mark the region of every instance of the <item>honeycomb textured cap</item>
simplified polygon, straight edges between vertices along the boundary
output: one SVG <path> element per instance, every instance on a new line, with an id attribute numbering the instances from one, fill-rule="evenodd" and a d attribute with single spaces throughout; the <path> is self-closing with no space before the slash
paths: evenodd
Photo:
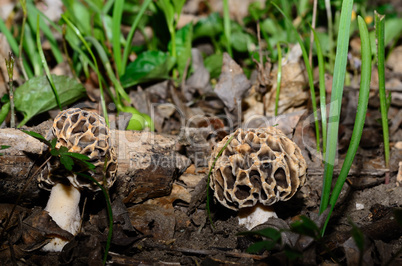
<path id="1" fill-rule="evenodd" d="M 267 206 L 273 204 L 278 201 L 284 201 L 288 200 L 296 193 L 297 189 L 305 183 L 307 166 L 299 147 L 278 129 L 274 127 L 251 129 L 246 131 L 239 129 L 232 134 L 227 136 L 220 142 L 215 147 L 209 162 L 209 167 L 211 167 L 215 158 L 233 134 L 233 138 L 222 154 L 217 160 L 211 175 L 210 187 L 214 190 L 214 196 L 220 203 L 230 209 L 239 210 L 240 208 L 251 207 L 259 202 Z"/>
<path id="2" fill-rule="evenodd" d="M 91 170 L 85 169 L 78 169 L 79 165 L 74 165 L 73 171 L 83 173 L 89 175 L 102 185 L 110 187 L 115 183 L 117 168 L 117 156 L 111 144 L 110 132 L 103 117 L 94 112 L 84 110 L 77 108 L 70 108 L 59 113 L 56 117 L 48 137 L 57 139 L 56 148 L 63 146 L 67 147 L 69 152 L 73 152 L 86 155 L 90 158 L 89 162 L 95 165 L 95 169 Z M 42 172 L 38 179 L 41 187 L 50 190 L 53 185 L 57 183 L 70 183 L 77 188 L 87 188 L 93 191 L 101 190 L 98 186 L 85 177 L 78 176 L 68 171 L 61 167 L 57 160 L 51 160 Z"/>

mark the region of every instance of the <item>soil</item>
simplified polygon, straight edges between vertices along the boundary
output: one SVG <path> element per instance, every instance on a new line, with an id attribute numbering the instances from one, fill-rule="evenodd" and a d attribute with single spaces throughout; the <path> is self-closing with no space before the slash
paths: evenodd
<path id="1" fill-rule="evenodd" d="M 285 202 L 278 202 L 273 206 L 279 218 L 274 218 L 252 230 L 258 230 L 266 228 L 285 229 L 282 233 L 282 243 L 269 251 L 265 250 L 255 253 L 246 253 L 247 248 L 252 244 L 265 239 L 257 236 L 238 234 L 249 230 L 238 224 L 237 212 L 228 209 L 211 199 L 210 206 L 212 226 L 206 210 L 206 175 L 208 168 L 191 165 L 186 172 L 175 180 L 170 194 L 164 197 L 154 198 L 138 204 L 124 204 L 118 195 L 111 194 L 114 217 L 113 237 L 107 262 L 111 264 L 126 265 L 212 265 L 235 264 L 239 265 L 318 264 L 331 264 L 335 262 L 351 264 L 358 263 L 360 251 L 356 246 L 351 232 L 355 226 L 363 233 L 364 245 L 363 262 L 368 265 L 379 265 L 392 259 L 391 265 L 400 265 L 402 259 L 398 253 L 402 246 L 402 228 L 395 220 L 393 211 L 402 206 L 402 190 L 397 181 L 397 173 L 396 162 L 402 160 L 402 150 L 392 149 L 392 160 L 389 183 L 385 184 L 385 172 L 381 172 L 381 167 L 375 170 L 374 165 L 381 164 L 382 155 L 379 151 L 380 145 L 373 148 L 360 148 L 350 175 L 343 189 L 325 235 L 322 239 L 314 241 L 310 238 L 289 231 L 290 225 L 302 215 L 307 216 L 319 226 L 323 225 L 323 219 L 318 214 L 322 182 L 322 167 L 316 158 L 305 155 L 309 167 L 306 185 L 298 191 L 293 198 Z M 95 205 L 93 196 L 86 194 L 87 203 L 85 207 L 82 231 L 68 243 L 61 253 L 45 253 L 39 249 L 49 238 L 48 229 L 43 229 L 46 233 L 39 236 L 25 226 L 28 225 L 39 229 L 38 222 L 48 214 L 42 212 L 43 206 L 30 206 L 34 209 L 19 207 L 9 228 L 5 231 L 7 239 L 14 242 L 12 248 L 4 243 L 0 256 L 6 266 L 16 262 L 29 265 L 71 265 L 101 264 L 108 232 L 105 205 Z M 290 255 L 286 253 L 288 246 L 299 252 L 300 257 L 292 260 Z M 2 218 L 13 207 L 13 203 L 2 203 Z M 47 193 L 43 193 L 41 202 L 46 202 Z M 340 164 L 345 153 L 340 153 Z M 2 219 L 3 227 L 6 219 Z"/>

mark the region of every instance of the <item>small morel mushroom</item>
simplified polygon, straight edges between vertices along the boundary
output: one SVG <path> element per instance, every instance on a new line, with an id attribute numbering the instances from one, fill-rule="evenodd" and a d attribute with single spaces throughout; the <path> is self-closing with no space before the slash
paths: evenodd
<path id="1" fill-rule="evenodd" d="M 271 206 L 278 201 L 287 201 L 296 193 L 297 189 L 305 183 L 307 166 L 299 147 L 278 129 L 273 127 L 251 129 L 245 131 L 241 129 L 236 130 L 232 135 L 227 136 L 215 146 L 209 164 L 210 168 L 218 153 L 233 134 L 234 136 L 230 143 L 217 160 L 211 175 L 210 186 L 214 191 L 214 196 L 221 204 L 230 209 L 239 211 L 239 224 L 243 225 L 250 230 L 256 226 L 265 222 L 271 217 L 277 217 Z"/>
<path id="2" fill-rule="evenodd" d="M 117 161 L 115 152 L 111 144 L 110 132 L 105 122 L 104 118 L 93 112 L 82 110 L 78 108 L 70 108 L 58 114 L 54 121 L 53 126 L 48 135 L 48 138 L 57 138 L 56 148 L 63 146 L 67 147 L 69 152 L 73 152 L 86 155 L 90 158 L 89 162 L 95 165 L 95 169 L 91 170 L 85 169 L 80 169 L 78 165 L 74 166 L 73 171 L 68 171 L 62 166 L 58 160 L 54 158 L 48 162 L 38 179 L 40 187 L 51 191 L 50 197 L 45 209 L 56 223 L 63 229 L 74 235 L 78 233 L 80 222 L 80 213 L 79 209 L 80 195 L 80 189 L 86 188 L 92 191 L 99 191 L 100 189 L 95 183 L 84 177 L 80 176 L 74 173 L 81 172 L 90 176 L 102 185 L 106 187 L 110 187 L 114 184 L 117 168 Z M 46 244 L 42 249 L 46 251 L 61 251 L 67 241 L 59 237 L 55 237 L 50 243 Z"/>

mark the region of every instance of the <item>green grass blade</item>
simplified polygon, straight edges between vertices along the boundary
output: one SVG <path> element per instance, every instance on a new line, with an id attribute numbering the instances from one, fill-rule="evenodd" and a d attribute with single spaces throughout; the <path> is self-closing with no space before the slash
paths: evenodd
<path id="1" fill-rule="evenodd" d="M 335 56 L 334 49 L 334 34 L 333 27 L 332 14 L 330 0 L 325 0 L 325 6 L 327 17 L 328 30 L 329 44 L 329 65 L 331 70 L 333 69 Z"/>
<path id="2" fill-rule="evenodd" d="M 112 23 L 112 44 L 114 59 L 117 71 L 119 75 L 119 76 L 123 75 L 122 61 L 121 54 L 121 45 L 120 41 L 121 35 L 121 22 L 123 10 L 124 2 L 124 0 L 116 0 L 114 4 L 113 10 Z"/>
<path id="3" fill-rule="evenodd" d="M 3 104 L 2 105 L 0 109 L 0 124 L 2 124 L 5 119 L 10 111 L 11 107 L 11 104 L 9 100 L 8 102 L 7 102 Z"/>
<path id="4" fill-rule="evenodd" d="M 327 123 L 326 104 L 326 99 L 325 78 L 325 63 L 323 57 L 322 48 L 315 30 L 312 27 L 312 31 L 314 36 L 314 40 L 316 48 L 318 61 L 319 73 L 319 82 L 320 100 L 321 118 L 322 136 L 323 150 L 323 154 L 325 154 L 326 150 L 327 132 L 326 127 Z"/>
<path id="5" fill-rule="evenodd" d="M 279 100 L 281 81 L 282 73 L 282 50 L 280 46 L 280 45 L 279 41 L 277 44 L 278 58 L 278 63 L 277 82 L 276 92 L 275 105 L 275 116 L 279 115 L 278 114 L 278 110 Z"/>
<path id="6" fill-rule="evenodd" d="M 116 0 L 110 0 L 108 1 L 107 1 L 104 5 L 102 9 L 102 13 L 105 14 L 109 13 L 109 11 L 113 5 L 115 1 Z"/>
<path id="7" fill-rule="evenodd" d="M 223 4 L 224 28 L 224 35 L 226 39 L 227 43 L 226 47 L 228 52 L 231 57 L 233 57 L 231 42 L 231 33 L 230 16 L 228 0 L 223 0 Z"/>
<path id="8" fill-rule="evenodd" d="M 337 181 L 334 188 L 329 202 L 331 206 L 331 209 L 327 217 L 326 221 L 322 230 L 323 235 L 331 215 L 346 179 L 352 164 L 359 145 L 362 134 L 365 121 L 370 90 L 371 72 L 371 49 L 369 36 L 366 24 L 361 16 L 358 16 L 358 23 L 361 40 L 361 47 L 362 61 L 361 72 L 360 89 L 355 123 L 349 147 Z"/>
<path id="9" fill-rule="evenodd" d="M 23 42 L 25 31 L 25 27 L 27 16 L 27 11 L 26 0 L 20 0 L 20 2 L 23 12 L 23 22 L 22 22 L 19 44 L 19 49 L 18 58 L 19 64 L 21 67 L 21 71 L 23 75 L 25 80 L 28 80 L 28 76 L 25 70 L 25 69 L 22 57 L 23 52 Z"/>
<path id="10" fill-rule="evenodd" d="M 101 8 L 97 6 L 96 1 L 90 0 L 84 0 L 86 4 L 87 4 L 89 8 L 91 8 L 93 12 L 101 16 L 106 13 L 103 13 L 103 9 L 101 9 Z"/>
<path id="11" fill-rule="evenodd" d="M 39 55 L 41 59 L 42 63 L 43 66 L 48 79 L 54 93 L 57 104 L 58 105 L 60 110 L 62 110 L 62 108 L 57 90 L 53 81 L 53 79 L 50 73 L 50 71 L 45 57 L 43 51 L 40 38 L 40 29 L 39 25 L 40 18 L 38 13 L 37 17 L 36 32 L 36 38 L 37 48 L 39 52 Z"/>
<path id="12" fill-rule="evenodd" d="M 385 89 L 385 59 L 384 52 L 385 54 L 384 41 L 384 34 L 385 36 L 384 29 L 385 22 L 384 20 L 385 16 L 378 14 L 375 10 L 375 22 L 376 36 L 377 50 L 378 70 L 379 90 L 380 104 L 381 118 L 383 133 L 384 149 L 385 161 L 385 165 L 388 169 L 389 165 L 389 155 L 390 151 L 389 142 L 388 116 L 387 99 Z"/>
<path id="13" fill-rule="evenodd" d="M 0 32 L 4 34 L 9 44 L 12 51 L 16 57 L 19 57 L 20 56 L 18 43 L 10 31 L 7 27 L 1 17 L 0 20 Z M 31 69 L 27 61 L 25 60 L 21 60 L 23 61 L 23 65 L 19 66 L 22 68 L 26 71 L 27 75 L 29 78 L 33 77 L 33 74 Z"/>
<path id="14" fill-rule="evenodd" d="M 98 53 L 103 64 L 108 74 L 108 76 L 113 83 L 116 90 L 116 99 L 113 99 L 117 107 L 119 102 L 120 104 L 120 96 L 122 96 L 126 101 L 131 102 L 130 98 L 123 88 L 120 82 L 116 77 L 114 73 L 107 55 L 102 46 L 99 42 L 98 40 L 91 36 L 89 36 L 85 38 L 85 39 L 93 44 Z"/>
<path id="15" fill-rule="evenodd" d="M 103 114 L 105 119 L 106 124 L 109 126 L 109 122 L 104 95 L 103 90 L 102 81 L 97 61 L 91 49 L 78 29 L 63 13 L 62 16 L 63 19 L 66 23 L 73 31 L 76 35 L 81 41 L 84 45 L 90 54 L 92 58 L 93 62 L 95 66 L 95 70 L 97 74 L 99 83 L 100 94 L 101 104 L 103 110 Z"/>
<path id="16" fill-rule="evenodd" d="M 50 44 L 51 50 L 57 63 L 59 64 L 59 63 L 63 62 L 63 57 L 53 33 L 49 27 L 44 21 L 40 21 L 40 28 L 44 35 L 46 37 Z M 42 13 L 35 7 L 33 3 L 27 3 L 27 8 L 28 20 L 30 24 L 31 28 L 36 28 L 36 21 L 39 14 L 42 18 L 47 16 Z"/>
<path id="17" fill-rule="evenodd" d="M 33 67 L 33 71 L 35 75 L 35 76 L 39 76 L 43 75 L 43 72 L 41 66 L 41 60 L 38 52 L 36 48 L 36 41 L 33 33 L 31 27 L 29 27 L 27 23 L 25 26 L 25 37 L 23 41 L 23 45 L 28 57 L 30 62 Z"/>
<path id="18" fill-rule="evenodd" d="M 128 56 L 130 52 L 131 48 L 131 43 L 134 36 L 135 31 L 139 23 L 141 18 L 148 7 L 152 0 L 145 0 L 142 5 L 140 10 L 135 19 L 132 25 L 129 33 L 127 38 L 126 45 L 124 49 L 122 62 L 121 65 L 122 68 L 120 76 L 124 74 L 128 59 Z"/>
<path id="19" fill-rule="evenodd" d="M 332 178 L 337 148 L 339 123 L 341 106 L 345 76 L 349 42 L 349 38 L 353 1 L 354 0 L 343 0 L 340 18 L 339 32 L 337 42 L 337 46 L 335 64 L 333 79 L 331 98 L 331 104 L 330 108 L 327 141 L 325 157 L 324 175 L 323 186 L 320 208 L 320 214 L 328 207 L 329 198 L 331 189 Z"/>
<path id="20" fill-rule="evenodd" d="M 13 81 L 14 79 L 13 75 L 14 71 L 14 65 L 15 61 L 14 57 L 12 53 L 9 53 L 8 58 L 9 59 L 5 59 L 5 62 L 8 75 L 9 82 L 8 83 L 9 100 L 11 109 L 11 113 L 10 126 L 11 128 L 15 128 L 15 110 L 14 91 Z"/>
<path id="21" fill-rule="evenodd" d="M 317 152 L 321 151 L 320 150 L 320 141 L 319 126 L 317 110 L 316 101 L 315 95 L 314 80 L 312 69 L 309 60 L 307 51 L 305 47 L 302 39 L 298 33 L 296 28 L 293 25 L 289 17 L 287 17 L 285 13 L 274 3 L 272 3 L 282 14 L 284 17 L 289 27 L 294 31 L 295 35 L 296 38 L 301 48 L 303 58 L 308 76 L 310 91 L 313 110 L 314 119 L 315 123 L 316 138 L 316 142 Z"/>
<path id="22" fill-rule="evenodd" d="M 16 40 L 13 36 L 12 34 L 5 24 L 2 18 L 0 18 L 0 32 L 4 34 L 14 54 L 18 56 L 19 54 L 18 44 Z"/>
<path id="23" fill-rule="evenodd" d="M 284 16 L 290 18 L 291 16 L 291 2 L 288 0 L 280 0 L 281 9 L 283 12 Z M 289 43 L 290 42 L 294 41 L 294 38 L 292 36 L 292 28 L 293 24 L 289 25 L 287 22 L 285 25 L 286 35 L 286 39 Z"/>

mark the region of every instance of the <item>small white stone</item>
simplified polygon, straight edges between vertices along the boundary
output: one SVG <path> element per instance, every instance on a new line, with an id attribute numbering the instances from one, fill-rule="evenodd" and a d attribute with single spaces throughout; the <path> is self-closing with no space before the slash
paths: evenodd
<path id="1" fill-rule="evenodd" d="M 364 204 L 358 203 L 356 203 L 356 210 L 363 210 L 364 208 Z"/>
<path id="2" fill-rule="evenodd" d="M 395 145 L 395 148 L 399 150 L 402 150 L 402 141 L 398 141 Z"/>

